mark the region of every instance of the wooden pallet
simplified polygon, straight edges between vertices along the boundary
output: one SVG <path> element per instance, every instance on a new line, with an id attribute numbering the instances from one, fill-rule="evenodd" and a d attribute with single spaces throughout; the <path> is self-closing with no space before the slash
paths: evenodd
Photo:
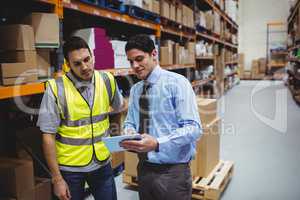
<path id="1" fill-rule="evenodd" d="M 228 184 L 230 180 L 233 175 L 234 163 L 231 161 L 220 161 L 218 164 L 212 171 L 207 178 L 195 177 L 193 183 L 193 188 L 192 197 L 193 199 L 210 200 L 218 200 Z"/>
<path id="2" fill-rule="evenodd" d="M 222 193 L 224 191 L 230 180 L 233 175 L 234 163 L 231 161 L 220 161 L 218 164 L 212 171 L 207 178 L 196 177 L 193 179 L 192 194 L 192 198 L 194 199 L 207 200 L 219 200 Z M 127 175 L 124 171 L 123 176 L 123 182 L 131 186 L 138 186 L 138 182 L 136 177 L 129 175 Z"/>
<path id="3" fill-rule="evenodd" d="M 132 176 L 125 174 L 125 171 L 123 174 L 123 183 L 125 183 L 132 186 L 138 186 L 137 177 Z"/>

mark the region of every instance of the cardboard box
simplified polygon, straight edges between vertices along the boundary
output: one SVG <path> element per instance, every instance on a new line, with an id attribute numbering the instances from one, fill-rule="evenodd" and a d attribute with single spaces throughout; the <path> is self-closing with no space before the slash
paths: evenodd
<path id="1" fill-rule="evenodd" d="M 206 99 L 198 97 L 197 96 L 197 100 L 198 110 L 202 124 L 206 125 L 211 123 L 211 122 L 217 118 L 217 100 L 215 99 Z"/>
<path id="2" fill-rule="evenodd" d="M 15 51 L 4 51 L 0 52 L 0 63 L 25 63 L 25 62 L 29 64 L 34 64 L 36 63 L 36 59 L 34 59 L 35 54 L 36 56 L 36 51 L 29 51 L 17 50 Z"/>
<path id="3" fill-rule="evenodd" d="M 169 19 L 170 17 L 170 4 L 167 2 L 163 0 L 161 1 L 160 2 L 160 14 L 161 16 L 166 18 Z"/>
<path id="4" fill-rule="evenodd" d="M 51 77 L 51 70 L 50 65 L 51 67 L 50 54 L 50 49 L 37 49 L 37 61 L 38 77 Z"/>
<path id="5" fill-rule="evenodd" d="M 32 162 L 27 160 L 23 160 L 11 158 L 5 158 L 1 157 L 0 160 L 0 194 L 4 196 L 13 197 L 19 199 L 23 199 L 21 198 L 28 197 L 33 196 L 34 183 L 33 166 Z"/>
<path id="6" fill-rule="evenodd" d="M 182 6 L 182 23 L 184 26 L 188 26 L 189 22 L 188 23 L 189 13 L 189 8 L 187 6 L 183 5 Z"/>
<path id="7" fill-rule="evenodd" d="M 160 64 L 163 65 L 172 65 L 173 63 L 173 52 L 172 48 L 166 47 L 160 47 Z"/>
<path id="8" fill-rule="evenodd" d="M 206 177 L 217 164 L 219 161 L 220 137 L 219 131 L 220 131 L 221 122 L 219 118 L 215 118 L 212 122 L 208 124 L 203 126 L 204 130 L 203 135 L 197 143 L 197 153 L 194 160 L 192 160 L 190 165 L 191 169 L 192 177 L 198 176 L 202 177 Z M 137 177 L 137 171 L 138 157 L 136 153 L 129 152 L 125 151 L 125 169 L 124 173 L 130 176 Z"/>
<path id="9" fill-rule="evenodd" d="M 124 152 L 116 152 L 112 153 L 112 159 L 111 164 L 113 169 L 121 165 L 124 161 Z"/>
<path id="10" fill-rule="evenodd" d="M 214 13 L 214 25 L 213 32 L 219 35 L 221 34 L 221 18 L 219 14 L 218 13 Z"/>
<path id="11" fill-rule="evenodd" d="M 150 0 L 143 0 L 142 3 L 142 8 L 145 10 L 152 12 L 152 1 Z"/>
<path id="12" fill-rule="evenodd" d="M 25 22 L 26 23 L 27 23 L 33 27 L 34 33 L 35 42 L 37 46 L 44 46 L 48 47 L 51 46 L 55 46 L 53 47 L 59 46 L 59 19 L 57 14 L 51 13 L 41 13 L 35 12 L 37 13 L 32 13 L 28 16 L 26 17 Z"/>
<path id="13" fill-rule="evenodd" d="M 52 198 L 51 186 L 51 182 L 50 179 L 44 178 L 40 178 L 36 177 L 35 180 L 35 190 L 34 188 L 35 194 L 35 200 L 51 200 Z"/>
<path id="14" fill-rule="evenodd" d="M 252 74 L 251 71 L 245 71 L 244 70 L 243 79 L 248 80 L 252 78 Z"/>
<path id="15" fill-rule="evenodd" d="M 0 50 L 35 50 L 34 37 L 33 29 L 31 26 L 27 25 L 22 25 L 19 24 L 15 25 L 10 25 L 0 26 Z M 48 31 L 48 27 L 46 30 Z"/>
<path id="16" fill-rule="evenodd" d="M 259 74 L 259 61 L 257 60 L 253 60 L 252 63 L 251 71 L 252 75 L 252 77 L 256 75 L 257 74 Z"/>
<path id="17" fill-rule="evenodd" d="M 259 62 L 259 73 L 265 73 L 267 69 L 267 62 L 266 58 L 260 58 L 258 62 Z"/>
<path id="18" fill-rule="evenodd" d="M 185 45 L 186 48 L 188 52 L 187 64 L 191 64 L 195 63 L 195 56 L 196 52 L 195 54 L 196 43 L 194 42 L 187 42 Z"/>
<path id="19" fill-rule="evenodd" d="M 2 78 L 9 78 L 21 76 L 25 76 L 27 72 L 31 74 L 35 72 L 36 74 L 37 72 L 37 60 L 36 51 L 24 51 L 19 55 L 15 55 L 22 57 L 20 55 L 24 56 L 25 60 L 25 62 L 17 63 L 1 63 L 0 66 L 0 70 L 2 74 Z"/>
<path id="20" fill-rule="evenodd" d="M 11 51 L 0 51 L 0 63 L 16 63 L 25 62 L 25 51 L 21 50 L 14 51 L 10 50 Z"/>
<path id="21" fill-rule="evenodd" d="M 15 78 L 17 77 L 11 78 L 2 78 L 1 80 L 1 84 L 5 86 L 14 85 L 22 84 L 25 83 L 36 82 L 38 79 L 37 73 L 33 73 L 31 74 L 27 74 L 26 76 L 22 76 Z"/>
<path id="22" fill-rule="evenodd" d="M 196 159 L 193 159 L 190 163 L 191 174 L 192 178 L 195 178 L 197 174 L 197 166 Z"/>
<path id="23" fill-rule="evenodd" d="M 174 4 L 170 4 L 170 20 L 175 21 L 176 21 L 176 8 Z"/>
<path id="24" fill-rule="evenodd" d="M 206 26 L 206 30 L 207 29 L 211 31 L 213 30 L 214 26 L 214 15 L 210 12 L 212 11 L 209 11 L 205 13 Z"/>
<path id="25" fill-rule="evenodd" d="M 168 47 L 170 49 L 173 47 L 174 43 L 172 40 L 164 40 L 162 41 L 161 42 L 161 46 L 166 47 Z"/>
<path id="26" fill-rule="evenodd" d="M 176 22 L 180 24 L 182 23 L 182 6 L 177 6 L 176 9 Z"/>
<path id="27" fill-rule="evenodd" d="M 160 14 L 160 2 L 156 0 L 153 0 L 152 3 L 152 12 L 158 14 Z"/>
<path id="28" fill-rule="evenodd" d="M 252 74 L 252 79 L 257 80 L 263 80 L 265 76 L 265 74 L 260 74 L 262 73 L 258 74 Z"/>
<path id="29" fill-rule="evenodd" d="M 238 54 L 238 65 L 241 79 L 242 77 L 243 79 L 245 68 L 245 55 L 243 53 L 239 53 L 241 54 Z"/>
<path id="30" fill-rule="evenodd" d="M 181 64 L 182 61 L 181 60 L 182 57 L 180 55 L 180 47 L 179 43 L 175 43 L 173 46 L 173 63 L 176 64 Z"/>
<path id="31" fill-rule="evenodd" d="M 125 159 L 124 163 L 125 169 L 124 173 L 130 176 L 137 177 L 137 167 L 138 161 L 139 163 L 138 157 L 136 153 L 132 153 L 132 152 L 125 151 L 124 156 L 124 161 Z"/>
<path id="32" fill-rule="evenodd" d="M 203 126 L 203 134 L 200 139 L 197 143 L 196 164 L 196 169 L 195 175 L 199 177 L 207 177 L 214 167 L 218 164 L 219 160 L 220 142 L 220 136 L 221 122 L 220 118 L 217 118 L 210 123 L 210 124 Z"/>

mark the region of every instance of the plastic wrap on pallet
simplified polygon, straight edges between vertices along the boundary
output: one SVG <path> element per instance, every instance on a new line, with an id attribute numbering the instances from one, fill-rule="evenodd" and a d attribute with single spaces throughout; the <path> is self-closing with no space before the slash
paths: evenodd
<path id="1" fill-rule="evenodd" d="M 136 6 L 142 8 L 143 8 L 143 0 L 123 0 L 123 3 L 126 5 L 131 5 Z"/>

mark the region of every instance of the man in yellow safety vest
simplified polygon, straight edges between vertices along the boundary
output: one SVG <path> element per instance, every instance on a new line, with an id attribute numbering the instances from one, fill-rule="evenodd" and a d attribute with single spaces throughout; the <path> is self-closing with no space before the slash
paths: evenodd
<path id="1" fill-rule="evenodd" d="M 81 38 L 77 37 L 72 37 L 65 42 L 63 48 L 66 61 L 71 70 L 63 76 L 56 79 L 52 79 L 47 82 L 47 87 L 41 105 L 38 122 L 38 125 L 43 133 L 43 147 L 46 160 L 52 174 L 52 181 L 55 195 L 62 200 L 82 200 L 84 197 L 84 186 L 87 181 L 95 200 L 117 200 L 114 178 L 110 162 L 110 152 L 104 144 L 102 138 L 109 135 L 109 118 L 108 113 L 111 106 L 115 111 L 121 108 L 123 100 L 122 96 L 119 91 L 114 78 L 110 73 L 99 72 L 94 70 L 94 60 L 90 49 L 86 42 Z"/>

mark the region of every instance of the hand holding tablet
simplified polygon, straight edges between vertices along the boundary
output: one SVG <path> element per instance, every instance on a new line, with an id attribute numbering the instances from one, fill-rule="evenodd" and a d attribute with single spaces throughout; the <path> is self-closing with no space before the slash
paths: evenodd
<path id="1" fill-rule="evenodd" d="M 102 139 L 106 146 L 109 150 L 111 152 L 125 151 L 125 149 L 124 148 L 120 146 L 120 144 L 122 141 L 131 140 L 141 140 L 142 138 L 140 134 L 134 134 L 130 135 L 123 135 L 110 137 L 106 137 Z"/>

